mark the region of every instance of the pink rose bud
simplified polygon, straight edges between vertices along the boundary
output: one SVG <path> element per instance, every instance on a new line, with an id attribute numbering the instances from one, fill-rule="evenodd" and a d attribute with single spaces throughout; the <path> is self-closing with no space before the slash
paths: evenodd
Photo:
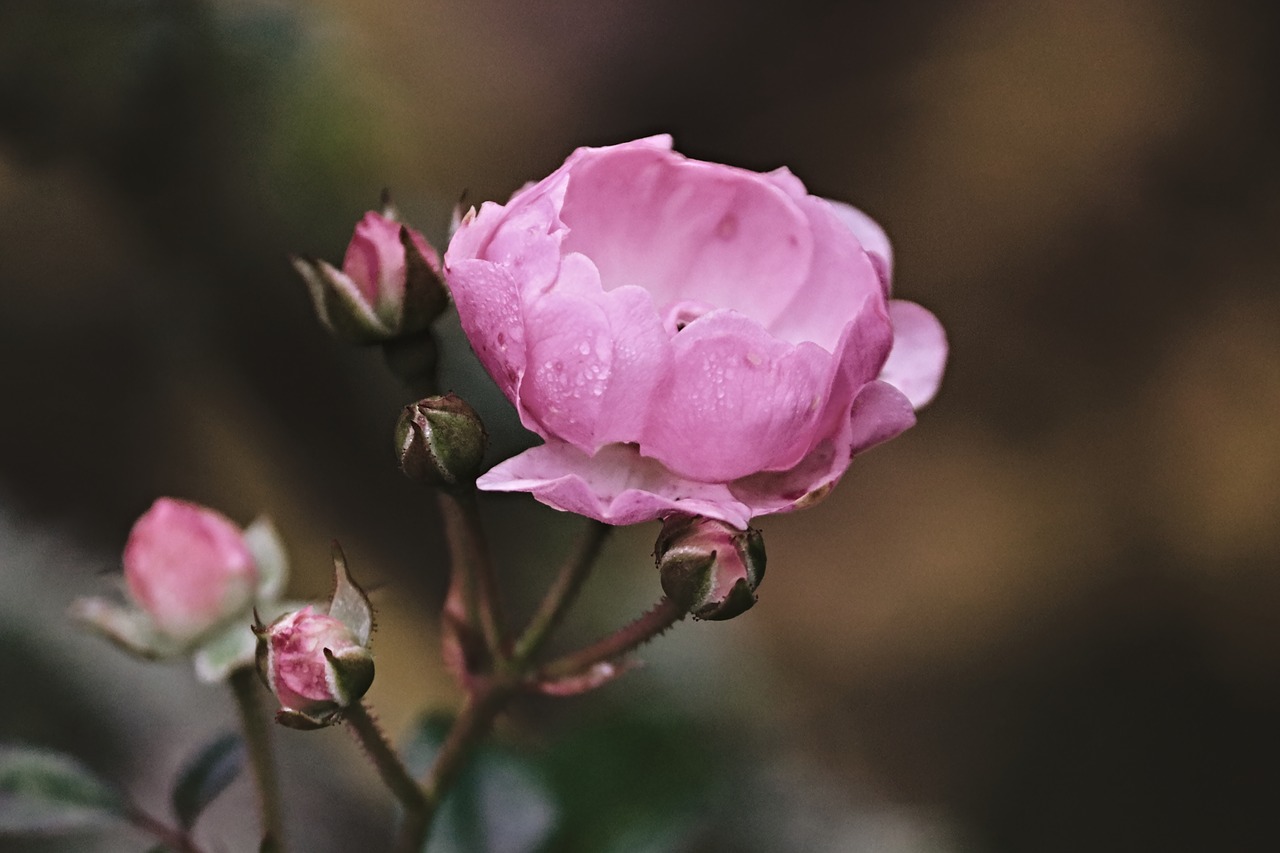
<path id="1" fill-rule="evenodd" d="M 399 222 L 394 209 L 389 206 L 381 213 L 369 211 L 357 225 L 339 271 L 323 260 L 295 257 L 292 264 L 307 284 L 321 322 L 335 334 L 354 343 L 380 343 L 408 337 L 424 330 L 442 313 L 447 304 L 447 293 L 439 277 L 439 261 L 437 253 L 420 233 Z"/>
<path id="2" fill-rule="evenodd" d="M 341 710 L 360 700 L 371 684 L 374 676 L 374 665 L 371 653 L 350 627 L 336 617 L 315 611 L 310 605 L 283 616 L 262 632 L 259 665 L 270 687 L 281 703 L 282 710 L 277 719 L 284 724 L 300 728 L 312 728 L 327 725 L 335 721 Z"/>
<path id="3" fill-rule="evenodd" d="M 609 147 L 579 149 L 553 174 L 516 192 L 506 205 L 487 203 L 460 223 L 445 255 L 445 275 L 465 332 L 483 365 L 543 444 L 498 465 L 478 479 L 480 489 L 529 492 L 546 504 L 618 525 L 682 514 L 718 518 L 742 530 L 753 516 L 805 507 L 826 495 L 847 469 L 853 456 L 908 429 L 938 388 L 948 348 L 942 326 L 924 307 L 890 298 L 892 255 L 886 235 L 870 218 L 850 207 L 809 195 L 801 181 L 784 168 L 766 174 L 683 158 L 665 135 Z"/>
<path id="4" fill-rule="evenodd" d="M 133 525 L 123 553 L 125 579 L 130 596 L 149 617 L 158 632 L 182 644 L 191 641 L 238 616 L 246 616 L 253 603 L 259 573 L 240 528 L 219 513 L 199 505 L 169 498 L 161 498 Z"/>
<path id="5" fill-rule="evenodd" d="M 764 576 L 766 557 L 762 535 L 755 529 L 739 530 L 717 519 L 685 516 L 672 516 L 665 520 L 655 547 L 655 555 L 663 590 L 669 598 L 685 607 L 696 619 L 723 620 L 735 617 L 752 607 L 756 601 L 755 591 Z"/>
<path id="6" fill-rule="evenodd" d="M 487 444 L 487 435 L 478 415 L 470 405 L 454 394 L 430 397 L 404 408 L 396 428 L 396 444 L 402 470 L 409 478 L 442 488 L 472 485 L 479 474 Z"/>

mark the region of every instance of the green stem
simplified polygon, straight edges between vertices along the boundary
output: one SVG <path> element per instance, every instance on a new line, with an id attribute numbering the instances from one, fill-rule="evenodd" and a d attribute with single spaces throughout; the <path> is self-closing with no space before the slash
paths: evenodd
<path id="1" fill-rule="evenodd" d="M 496 718 L 516 692 L 516 683 L 505 680 L 478 679 L 469 693 L 442 746 L 436 755 L 423 786 L 426 799 L 425 837 L 429 837 L 430 827 L 447 792 L 457 778 L 473 750 L 492 727 Z"/>
<path id="2" fill-rule="evenodd" d="M 505 661 L 510 653 L 496 577 L 481 525 L 474 488 L 460 491 L 437 491 L 438 501 L 442 515 L 451 558 L 451 570 L 459 575 L 471 597 L 468 607 L 468 615 L 474 614 L 494 661 Z"/>
<path id="3" fill-rule="evenodd" d="M 280 850 L 285 850 L 282 814 L 275 763 L 261 697 L 261 688 L 258 677 L 253 667 L 245 666 L 232 671 L 229 680 L 239 712 L 243 734 L 249 755 L 257 792 L 263 835 L 272 838 Z"/>
<path id="4" fill-rule="evenodd" d="M 176 853 L 204 853 L 201 849 L 187 833 L 171 827 L 136 807 L 130 807 L 127 816 L 130 823 L 151 836 Z"/>
<path id="5" fill-rule="evenodd" d="M 664 596 L 653 608 L 629 624 L 589 646 L 560 658 L 544 666 L 539 674 L 540 680 L 551 680 L 583 673 L 596 664 L 615 660 L 663 633 L 687 615 L 687 609 Z"/>
<path id="6" fill-rule="evenodd" d="M 383 734 L 367 705 L 362 702 L 346 708 L 342 716 L 374 765 L 382 780 L 404 809 L 404 816 L 397 848 L 400 853 L 418 853 L 424 845 L 427 831 L 427 800 L 422 789 L 417 784 Z"/>
<path id="7" fill-rule="evenodd" d="M 601 522 L 591 520 L 577 550 L 561 569 L 553 585 L 548 591 L 514 648 L 513 659 L 519 666 L 531 659 L 563 619 L 593 567 L 612 527 Z"/>

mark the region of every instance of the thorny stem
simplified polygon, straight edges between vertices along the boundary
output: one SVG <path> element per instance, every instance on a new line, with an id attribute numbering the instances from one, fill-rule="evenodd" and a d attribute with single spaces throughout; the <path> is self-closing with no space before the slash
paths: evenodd
<path id="1" fill-rule="evenodd" d="M 130 806 L 126 817 L 134 826 L 152 836 L 168 849 L 178 853 L 203 853 L 203 851 L 187 833 L 171 827 L 136 807 Z"/>
<path id="2" fill-rule="evenodd" d="M 589 646 L 551 662 L 540 670 L 540 680 L 550 680 L 582 673 L 597 664 L 612 661 L 620 657 L 662 634 L 687 615 L 687 608 L 664 596 L 654 607 L 632 622 Z"/>
<path id="3" fill-rule="evenodd" d="M 249 755 L 258 796 L 263 835 L 273 839 L 280 850 L 286 849 L 284 841 L 282 813 L 274 758 L 260 696 L 260 687 L 254 668 L 249 665 L 235 669 L 228 677 L 240 715 L 242 730 Z"/>
<path id="4" fill-rule="evenodd" d="M 452 492 L 441 490 L 437 492 L 451 558 L 451 569 L 469 593 L 467 607 L 468 617 L 474 613 L 494 661 L 504 661 L 509 657 L 510 649 L 504 622 L 496 577 L 482 529 L 474 490 Z"/>
<path id="5" fill-rule="evenodd" d="M 428 800 L 386 738 L 366 704 L 361 701 L 344 710 L 343 715 L 351 730 L 374 765 L 382 780 L 404 809 L 404 816 L 397 848 L 398 853 L 418 853 L 423 847 L 427 830 Z"/>
<path id="6" fill-rule="evenodd" d="M 543 599 L 524 632 L 514 646 L 513 659 L 518 665 L 523 665 L 533 657 L 562 620 L 591 571 L 612 527 L 599 521 L 591 520 L 577 550 L 561 569 L 554 583 Z"/>
<path id="7" fill-rule="evenodd" d="M 514 681 L 482 678 L 475 681 L 441 748 L 436 755 L 423 786 L 426 799 L 424 839 L 429 836 L 430 827 L 447 792 L 463 768 L 472 751 L 492 727 L 495 720 L 518 689 Z"/>

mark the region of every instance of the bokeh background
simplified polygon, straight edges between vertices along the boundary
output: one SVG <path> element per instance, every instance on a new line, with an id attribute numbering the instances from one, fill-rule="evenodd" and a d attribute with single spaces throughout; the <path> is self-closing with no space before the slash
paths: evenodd
<path id="1" fill-rule="evenodd" d="M 289 541 L 297 596 L 324 594 L 330 539 L 340 539 L 359 574 L 381 589 L 376 702 L 392 730 L 457 699 L 439 668 L 434 623 L 446 576 L 432 503 L 395 470 L 389 430 L 406 399 L 373 352 L 349 349 L 324 335 L 285 259 L 293 251 L 339 260 L 353 224 L 389 185 L 407 218 L 439 243 L 456 199 L 498 199 L 556 167 L 572 148 L 670 131 L 685 154 L 757 169 L 788 165 L 816 193 L 857 203 L 884 224 L 897 248 L 896 292 L 929 306 L 947 325 L 953 351 L 942 393 L 909 434 L 859 459 L 836 493 L 814 510 L 763 520 L 771 564 L 758 607 L 732 623 L 684 625 L 643 654 L 651 665 L 593 697 L 521 704 L 498 742 L 542 767 L 496 798 L 511 830 L 487 848 L 583 851 L 1274 851 L 1280 707 L 1280 169 L 1280 17 L 1271 3 L 1188 0 L 863 3 L 600 0 L 3 0 L 0 4 L 0 439 L 0 738 L 71 749 L 161 811 L 168 776 L 201 738 L 228 724 L 231 704 L 179 666 L 144 666 L 71 629 L 61 614 L 73 596 L 106 591 L 130 523 L 161 493 L 207 502 L 243 522 L 268 512 Z M 280 731 L 301 850 L 377 849 L 391 810 L 342 734 Z M 582 525 L 519 496 L 486 501 L 514 611 L 526 612 Z M 568 633 L 582 640 L 632 615 L 658 594 L 649 553 L 657 525 L 620 532 Z M 478 404 L 496 436 L 495 459 L 529 442 L 445 318 L 445 382 Z M 246 785 L 215 806 L 205 836 L 245 850 Z M 142 849 L 123 831 L 76 839 L 71 849 Z M 0 838 L 3 849 L 54 849 L 53 843 Z M 529 780 L 557 778 L 564 803 Z"/>

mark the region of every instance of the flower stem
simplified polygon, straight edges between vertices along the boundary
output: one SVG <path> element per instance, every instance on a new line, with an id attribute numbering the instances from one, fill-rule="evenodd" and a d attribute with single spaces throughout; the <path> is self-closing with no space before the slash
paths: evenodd
<path id="1" fill-rule="evenodd" d="M 579 674 L 599 663 L 615 660 L 660 635 L 686 616 L 688 610 L 669 598 L 663 597 L 657 604 L 643 615 L 622 628 L 591 645 L 553 661 L 542 668 L 539 674 L 540 680 L 549 680 Z"/>
<path id="2" fill-rule="evenodd" d="M 345 709 L 343 715 L 351 730 L 374 765 L 382 780 L 404 809 L 404 816 L 397 848 L 398 853 L 418 853 L 424 844 L 427 830 L 428 800 L 384 735 L 366 704 L 361 701 Z"/>
<path id="3" fill-rule="evenodd" d="M 577 550 L 563 566 L 526 628 L 515 644 L 513 658 L 517 665 L 522 665 L 533 657 L 562 620 L 591 571 L 612 527 L 601 522 L 591 520 Z"/>
<path id="4" fill-rule="evenodd" d="M 466 586 L 474 602 L 474 612 L 491 654 L 498 661 L 507 659 L 510 653 L 496 577 L 481 526 L 474 489 L 458 491 L 437 491 L 438 501 L 442 514 L 451 557 L 452 570 Z M 472 613 L 472 605 L 468 603 L 468 613 Z"/>
<path id="5" fill-rule="evenodd" d="M 201 849 L 187 833 L 171 827 L 136 807 L 130 806 L 127 815 L 127 820 L 136 827 L 159 841 L 167 848 L 172 850 L 176 853 L 204 853 Z"/>
<path id="6" fill-rule="evenodd" d="M 472 751 L 492 727 L 496 718 L 517 690 L 517 683 L 509 680 L 480 678 L 476 680 L 439 751 L 436 755 L 423 786 L 426 799 L 426 809 L 424 839 L 429 836 L 430 827 L 446 794 L 463 768 Z"/>
<path id="7" fill-rule="evenodd" d="M 239 711 L 244 739 L 249 754 L 257 791 L 263 835 L 272 838 L 280 850 L 285 850 L 282 815 L 275 762 L 269 736 L 268 728 L 261 701 L 260 685 L 253 667 L 246 666 L 235 669 L 228 678 Z"/>

